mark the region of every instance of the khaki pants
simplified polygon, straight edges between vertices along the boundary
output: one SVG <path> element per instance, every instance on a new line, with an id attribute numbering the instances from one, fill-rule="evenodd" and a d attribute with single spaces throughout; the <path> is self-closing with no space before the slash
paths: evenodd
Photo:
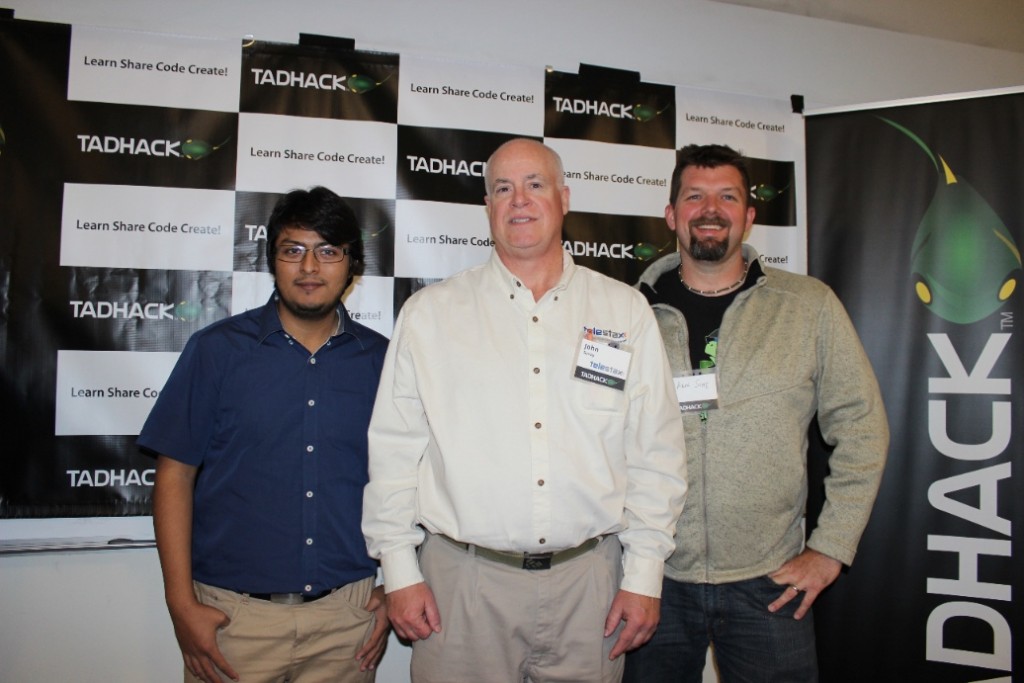
<path id="1" fill-rule="evenodd" d="M 608 656 L 619 632 L 603 638 L 604 621 L 621 581 L 621 546 L 615 537 L 604 538 L 594 550 L 546 570 L 528 571 L 474 556 L 435 536 L 428 536 L 421 549 L 420 567 L 438 603 L 443 631 L 413 644 L 411 669 L 413 683 L 616 683 L 622 679 L 624 657 L 609 662 Z"/>
<path id="2" fill-rule="evenodd" d="M 277 604 L 195 582 L 196 592 L 201 603 L 217 608 L 228 615 L 232 622 L 218 632 L 218 645 L 223 655 L 245 683 L 316 683 L 323 682 L 368 683 L 374 681 L 374 671 L 361 673 L 354 655 L 365 642 L 373 626 L 373 615 L 364 609 L 374 585 L 374 576 L 343 587 L 317 601 L 296 605 Z M 185 670 L 185 683 L 195 683 L 196 679 Z"/>

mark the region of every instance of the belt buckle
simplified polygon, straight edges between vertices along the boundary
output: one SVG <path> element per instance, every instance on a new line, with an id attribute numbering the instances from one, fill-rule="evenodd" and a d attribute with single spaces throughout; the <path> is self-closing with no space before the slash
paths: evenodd
<path id="1" fill-rule="evenodd" d="M 269 601 L 276 604 L 293 605 L 303 604 L 305 601 L 303 595 L 300 593 L 283 593 L 281 594 L 271 594 Z"/>
<path id="2" fill-rule="evenodd" d="M 551 568 L 553 553 L 523 553 L 523 559 L 522 568 L 526 570 L 546 570 Z"/>

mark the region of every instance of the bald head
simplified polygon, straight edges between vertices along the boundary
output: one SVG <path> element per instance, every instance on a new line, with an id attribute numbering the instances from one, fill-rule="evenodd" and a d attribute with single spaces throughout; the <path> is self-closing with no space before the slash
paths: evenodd
<path id="1" fill-rule="evenodd" d="M 495 178 L 492 170 L 500 165 L 500 161 L 504 159 L 513 159 L 522 155 L 541 154 L 550 166 L 554 180 L 558 188 L 562 188 L 564 177 L 564 168 L 560 156 L 550 147 L 533 139 L 525 138 L 517 138 L 508 141 L 499 146 L 488 159 L 485 171 L 485 190 L 488 196 L 492 194 Z"/>

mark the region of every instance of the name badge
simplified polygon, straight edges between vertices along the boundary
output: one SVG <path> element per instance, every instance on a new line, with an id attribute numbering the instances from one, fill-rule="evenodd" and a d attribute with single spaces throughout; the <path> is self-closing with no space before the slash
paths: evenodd
<path id="1" fill-rule="evenodd" d="M 677 398 L 681 412 L 700 412 L 717 408 L 718 404 L 717 374 L 714 369 L 695 370 L 689 375 L 673 377 Z"/>
<path id="2" fill-rule="evenodd" d="M 627 379 L 632 353 L 630 349 L 614 342 L 606 342 L 589 339 L 583 333 L 580 340 L 573 376 L 580 380 L 623 391 Z"/>

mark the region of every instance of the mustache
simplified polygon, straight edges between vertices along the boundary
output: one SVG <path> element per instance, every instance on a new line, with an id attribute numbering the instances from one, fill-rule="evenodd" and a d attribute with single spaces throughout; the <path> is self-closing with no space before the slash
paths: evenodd
<path id="1" fill-rule="evenodd" d="M 731 221 L 723 217 L 717 216 L 713 216 L 711 217 L 704 217 L 691 219 L 687 225 L 691 228 L 695 228 L 705 226 L 715 226 L 725 228 L 731 227 Z"/>

